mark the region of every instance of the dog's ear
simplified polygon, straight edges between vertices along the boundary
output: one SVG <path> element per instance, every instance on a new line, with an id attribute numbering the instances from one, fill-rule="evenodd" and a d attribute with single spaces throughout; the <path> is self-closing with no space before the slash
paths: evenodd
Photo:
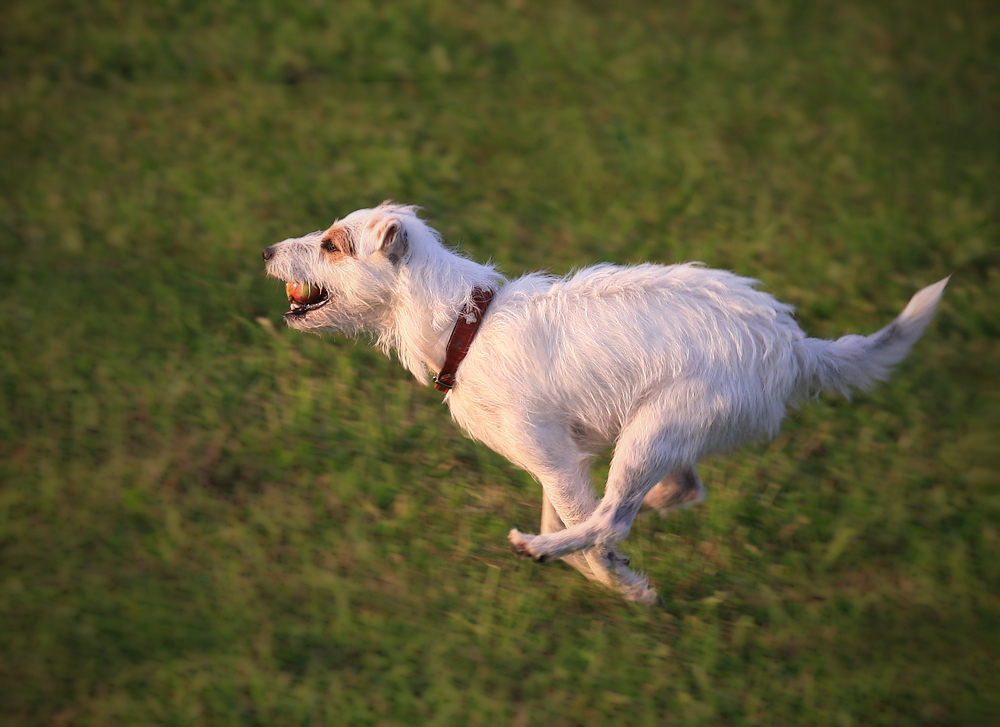
<path id="1" fill-rule="evenodd" d="M 406 230 L 401 221 L 395 218 L 388 218 L 377 231 L 378 250 L 384 254 L 393 265 L 397 265 L 405 258 L 409 248 Z"/>

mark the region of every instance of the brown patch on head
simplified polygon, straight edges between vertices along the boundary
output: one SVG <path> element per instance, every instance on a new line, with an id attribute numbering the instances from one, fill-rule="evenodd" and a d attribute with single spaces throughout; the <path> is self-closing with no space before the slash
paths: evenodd
<path id="1" fill-rule="evenodd" d="M 355 254 L 354 243 L 352 236 L 347 230 L 334 224 L 322 235 L 320 246 L 323 251 L 329 256 L 352 256 Z"/>

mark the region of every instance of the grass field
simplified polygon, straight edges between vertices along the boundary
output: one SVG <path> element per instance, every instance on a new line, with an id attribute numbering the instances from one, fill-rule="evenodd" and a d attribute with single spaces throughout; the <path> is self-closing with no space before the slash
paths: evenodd
<path id="1" fill-rule="evenodd" d="M 0 35 L 0 725 L 788 725 L 992 725 L 1000 710 L 1000 12 L 987 0 L 568 2 L 452 3 L 434 0 L 236 3 L 8 0 Z M 511 525 L 535 529 L 541 493 L 530 477 L 462 435 L 435 393 L 363 343 L 285 331 L 281 285 L 263 278 L 260 248 L 387 198 L 419 204 L 449 242 L 511 274 L 544 267 L 559 273 L 596 261 L 701 261 L 760 278 L 817 337 L 873 331 L 889 321 L 918 288 L 953 273 L 940 314 L 891 382 L 849 403 L 828 397 L 791 415 L 777 441 L 704 464 L 708 502 L 666 519 L 640 518 L 624 549 L 664 594 L 658 608 L 630 606 L 560 564 L 541 566 L 512 557 L 504 536 Z"/>

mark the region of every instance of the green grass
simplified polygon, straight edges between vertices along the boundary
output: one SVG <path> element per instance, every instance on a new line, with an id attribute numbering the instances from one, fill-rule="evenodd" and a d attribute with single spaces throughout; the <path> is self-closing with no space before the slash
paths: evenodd
<path id="1" fill-rule="evenodd" d="M 988 725 L 1000 711 L 1000 477 L 1000 14 L 986 1 L 592 3 L 304 2 L 125 3 L 11 0 L 0 30 L 0 725 L 834 725 Z M 542 267 L 561 272 L 599 260 L 701 261 L 761 278 L 815 336 L 872 331 L 889 321 L 917 288 L 953 273 L 940 314 L 891 383 L 850 403 L 827 398 L 792 415 L 777 441 L 704 464 L 708 503 L 665 520 L 640 519 L 625 548 L 665 597 L 650 611 L 624 603 L 564 566 L 519 562 L 505 547 L 509 526 L 535 527 L 541 494 L 530 478 L 456 429 L 438 395 L 362 343 L 284 331 L 280 286 L 263 278 L 259 249 L 388 198 L 420 204 L 449 241 L 513 274 Z"/>

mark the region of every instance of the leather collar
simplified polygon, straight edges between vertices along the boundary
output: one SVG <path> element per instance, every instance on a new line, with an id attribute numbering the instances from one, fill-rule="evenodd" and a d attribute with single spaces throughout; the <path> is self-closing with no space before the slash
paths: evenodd
<path id="1" fill-rule="evenodd" d="M 466 356 L 487 308 L 496 293 L 492 288 L 475 287 L 472 292 L 470 302 L 464 306 L 457 320 L 448 343 L 445 363 L 434 380 L 434 385 L 437 390 L 447 392 L 455 386 L 455 375 L 458 367 Z"/>

